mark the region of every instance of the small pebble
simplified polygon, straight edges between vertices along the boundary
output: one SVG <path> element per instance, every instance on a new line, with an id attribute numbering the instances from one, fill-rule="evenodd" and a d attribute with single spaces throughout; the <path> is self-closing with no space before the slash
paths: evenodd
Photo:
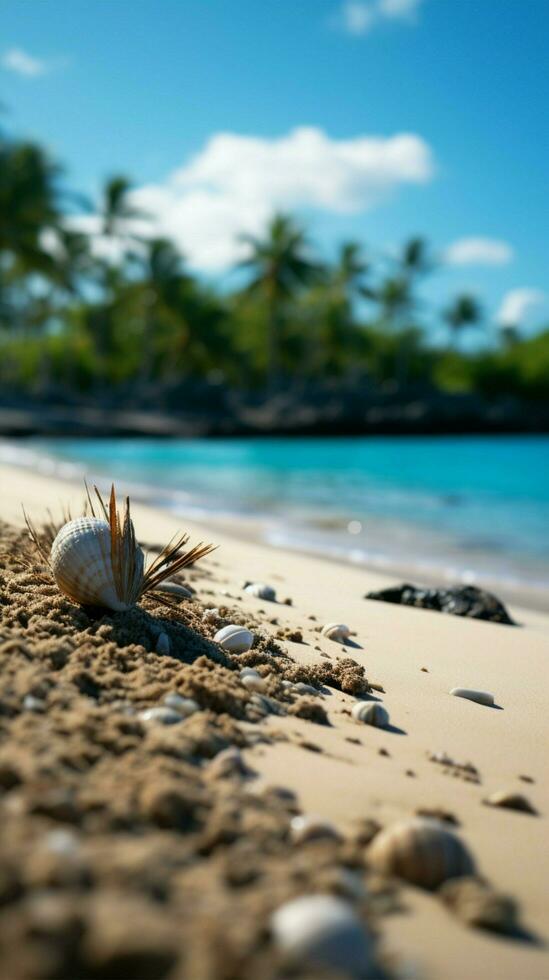
<path id="1" fill-rule="evenodd" d="M 175 692 L 167 694 L 164 698 L 164 703 L 167 707 L 176 711 L 182 716 L 187 717 L 199 711 L 200 711 L 200 705 L 193 699 L 189 698 L 185 698 Z"/>
<path id="2" fill-rule="evenodd" d="M 171 642 L 169 637 L 167 633 L 161 632 L 157 637 L 155 646 L 156 652 L 162 655 L 168 655 L 171 650 Z"/>
<path id="3" fill-rule="evenodd" d="M 321 630 L 322 635 L 336 642 L 342 642 L 349 638 L 350 634 L 350 630 L 347 625 L 339 623 L 328 623 Z"/>
<path id="4" fill-rule="evenodd" d="M 526 797 L 518 793 L 502 791 L 496 791 L 483 801 L 486 805 L 494 807 L 499 807 L 533 815 L 537 815 L 537 811 Z"/>
<path id="5" fill-rule="evenodd" d="M 23 710 L 30 711 L 36 713 L 46 713 L 46 704 L 43 700 L 32 695 L 26 695 L 23 700 Z"/>
<path id="6" fill-rule="evenodd" d="M 241 677 L 241 683 L 249 690 L 259 692 L 264 691 L 266 684 L 265 679 L 257 672 L 249 673 Z"/>
<path id="7" fill-rule="evenodd" d="M 157 706 L 141 711 L 138 716 L 140 720 L 146 723 L 152 722 L 167 725 L 175 724 L 181 722 L 183 718 L 182 714 L 178 711 L 166 706 Z"/>
<path id="8" fill-rule="evenodd" d="M 62 857 L 70 857 L 77 853 L 79 846 L 78 836 L 73 831 L 66 829 L 59 829 L 48 832 L 45 836 L 43 840 L 44 847 L 52 853 Z"/>
<path id="9" fill-rule="evenodd" d="M 454 696 L 470 700 L 483 705 L 490 706 L 494 706 L 494 697 L 491 693 L 483 691 L 471 689 L 459 688 L 453 688 L 449 693 Z"/>
<path id="10" fill-rule="evenodd" d="M 300 694 L 304 694 L 318 696 L 322 693 L 318 689 L 313 686 L 303 682 L 298 682 L 293 685 L 293 689 Z"/>
<path id="11" fill-rule="evenodd" d="M 366 702 L 360 701 L 355 703 L 352 709 L 351 714 L 355 721 L 377 727 L 384 728 L 389 725 L 389 715 L 387 710 L 378 702 Z"/>
<path id="12" fill-rule="evenodd" d="M 368 978 L 380 976 L 373 963 L 373 941 L 348 901 L 331 895 L 313 894 L 291 900 L 279 907 L 271 916 L 270 927 L 276 946 L 293 963 L 299 966 L 310 966 L 352 978 Z"/>
<path id="13" fill-rule="evenodd" d="M 243 586 L 243 590 L 247 593 L 261 600 L 272 602 L 276 602 L 276 590 L 271 586 L 265 583 L 257 582 L 246 582 Z"/>

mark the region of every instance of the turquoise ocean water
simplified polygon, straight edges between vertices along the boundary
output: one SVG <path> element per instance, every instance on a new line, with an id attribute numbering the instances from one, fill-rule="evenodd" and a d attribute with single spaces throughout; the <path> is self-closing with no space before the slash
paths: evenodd
<path id="1" fill-rule="evenodd" d="M 323 553 L 384 569 L 409 568 L 427 576 L 523 585 L 542 590 L 549 587 L 549 437 L 423 437 L 356 439 L 151 440 L 33 440 L 3 447 L 4 456 L 16 453 L 19 461 L 70 476 L 85 473 L 103 484 L 112 479 L 178 514 L 201 518 L 245 521 L 270 543 Z"/>

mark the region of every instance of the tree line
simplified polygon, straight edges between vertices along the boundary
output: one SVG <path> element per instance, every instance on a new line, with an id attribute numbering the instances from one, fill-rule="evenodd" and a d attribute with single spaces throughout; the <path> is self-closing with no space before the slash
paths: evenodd
<path id="1" fill-rule="evenodd" d="M 216 288 L 191 272 L 174 242 L 146 231 L 147 217 L 133 207 L 130 181 L 122 175 L 106 180 L 91 231 L 70 216 L 85 212 L 86 201 L 66 188 L 62 170 L 39 145 L 2 136 L 0 149 L 0 400 L 11 392 L 97 392 L 176 384 L 189 379 L 215 381 L 240 389 L 275 391 L 292 382 L 333 380 L 342 383 L 364 379 L 376 385 L 401 389 L 421 385 L 439 389 L 544 398 L 549 390 L 549 329 L 525 340 L 512 325 L 500 331 L 497 343 L 481 344 L 468 351 L 460 341 L 466 331 L 485 328 L 484 312 L 473 294 L 456 295 L 440 310 L 426 311 L 419 298 L 421 283 L 437 269 L 425 239 L 416 236 L 406 241 L 396 256 L 373 263 L 361 243 L 345 241 L 332 262 L 320 261 L 302 225 L 290 214 L 275 214 L 260 236 L 242 236 L 243 255 L 231 289 Z M 433 346 L 425 319 L 445 326 L 447 342 Z"/>

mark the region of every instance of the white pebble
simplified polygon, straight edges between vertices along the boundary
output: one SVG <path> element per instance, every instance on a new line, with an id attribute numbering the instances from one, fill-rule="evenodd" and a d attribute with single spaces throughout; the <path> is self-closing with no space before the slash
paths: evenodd
<path id="1" fill-rule="evenodd" d="M 336 642 L 343 642 L 350 637 L 350 630 L 347 625 L 339 623 L 327 623 L 322 629 L 322 635 Z"/>
<path id="2" fill-rule="evenodd" d="M 224 627 L 215 634 L 214 641 L 220 644 L 222 648 L 230 652 L 237 653 L 247 652 L 252 646 L 254 638 L 252 633 L 244 627 L 232 624 Z"/>
<path id="3" fill-rule="evenodd" d="M 164 703 L 168 708 L 172 709 L 181 715 L 187 717 L 199 711 L 201 706 L 193 699 L 189 698 L 185 698 L 175 692 L 174 693 L 170 693 L 164 697 Z"/>
<path id="4" fill-rule="evenodd" d="M 462 688 L 458 687 L 451 690 L 449 693 L 454 696 L 470 700 L 483 705 L 490 706 L 494 706 L 494 697 L 490 692 Z"/>
<path id="5" fill-rule="evenodd" d="M 167 633 L 161 632 L 157 637 L 155 646 L 156 652 L 162 655 L 168 655 L 171 650 L 171 643 L 170 638 Z"/>
<path id="6" fill-rule="evenodd" d="M 335 896 L 316 894 L 301 897 L 287 902 L 275 911 L 271 917 L 270 926 L 276 944 L 283 953 L 296 964 L 314 966 L 348 976 L 365 978 L 376 976 L 372 952 L 372 939 L 348 902 Z"/>
<path id="7" fill-rule="evenodd" d="M 46 705 L 43 700 L 32 695 L 26 695 L 23 700 L 23 706 L 24 710 L 29 711 L 36 713 L 44 713 L 46 710 Z"/>
<path id="8" fill-rule="evenodd" d="M 353 707 L 351 713 L 355 721 L 370 725 L 374 727 L 386 728 L 389 724 L 389 713 L 380 703 L 359 701 Z"/>
<path id="9" fill-rule="evenodd" d="M 157 706 L 141 711 L 138 716 L 140 720 L 146 723 L 152 722 L 166 725 L 175 724 L 181 722 L 183 718 L 182 714 L 166 706 Z"/>
<path id="10" fill-rule="evenodd" d="M 254 582 L 248 583 L 244 586 L 244 591 L 249 594 L 264 601 L 275 602 L 276 600 L 276 590 L 271 586 L 267 584 L 259 582 Z"/>
<path id="11" fill-rule="evenodd" d="M 256 671 L 248 672 L 243 675 L 241 673 L 241 683 L 249 690 L 260 692 L 265 689 L 265 679 Z"/>

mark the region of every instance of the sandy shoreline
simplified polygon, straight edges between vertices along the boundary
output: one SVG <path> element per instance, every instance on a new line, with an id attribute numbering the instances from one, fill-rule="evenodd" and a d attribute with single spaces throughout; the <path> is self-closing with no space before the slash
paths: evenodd
<path id="1" fill-rule="evenodd" d="M 357 634 L 347 653 L 365 668 L 368 679 L 383 685 L 382 699 L 399 733 L 357 726 L 346 713 L 354 699 L 335 690 L 322 700 L 331 726 L 318 726 L 298 717 L 267 717 L 262 724 L 267 732 L 276 730 L 285 737 L 246 750 L 246 761 L 270 784 L 286 786 L 298 793 L 303 809 L 334 821 L 345 831 L 358 819 L 372 818 L 384 826 L 423 807 L 450 810 L 459 821 L 461 834 L 494 887 L 518 900 L 522 923 L 531 940 L 502 938 L 464 926 L 430 895 L 409 887 L 403 888 L 404 913 L 387 916 L 383 926 L 383 942 L 401 963 L 434 980 L 457 980 L 480 977 L 541 980 L 549 971 L 545 944 L 549 938 L 547 907 L 547 814 L 549 810 L 549 777 L 546 764 L 549 730 L 546 699 L 549 646 L 549 615 L 511 605 L 511 611 L 523 626 L 519 629 L 363 600 L 365 591 L 388 584 L 386 575 L 275 549 L 231 536 L 226 529 L 184 521 L 193 542 L 204 538 L 219 545 L 214 579 L 198 591 L 198 600 L 237 606 L 243 615 L 278 618 L 278 627 L 302 630 L 305 643 L 282 642 L 296 663 L 317 663 L 320 649 L 333 660 L 342 654 L 341 648 L 314 632 L 315 623 L 345 621 Z M 63 502 L 77 514 L 83 497 L 80 486 L 0 465 L 0 518 L 21 527 L 21 502 L 36 521 Z M 151 544 L 166 542 L 182 524 L 168 513 L 137 504 L 133 515 L 139 539 Z M 535 816 L 483 806 L 483 798 L 503 788 L 526 794 L 540 814 Z M 479 784 L 452 777 L 427 756 L 442 751 L 459 762 L 471 761 L 481 774 Z M 243 580 L 271 581 L 281 599 L 291 597 L 293 606 L 264 603 L 242 592 Z M 493 691 L 499 710 L 489 709 L 448 695 L 456 685 Z M 312 741 L 320 752 L 303 749 L 302 741 Z M 520 777 L 527 776 L 534 781 L 527 785 Z"/>

